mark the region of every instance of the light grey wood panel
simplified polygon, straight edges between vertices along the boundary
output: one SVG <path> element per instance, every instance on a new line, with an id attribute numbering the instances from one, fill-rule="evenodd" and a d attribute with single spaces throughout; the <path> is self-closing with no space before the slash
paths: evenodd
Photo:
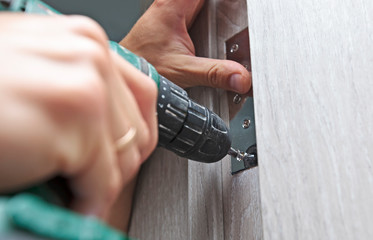
<path id="1" fill-rule="evenodd" d="M 224 232 L 226 240 L 246 239 L 250 240 L 255 239 L 262 239 L 262 229 L 259 186 L 259 181 L 258 168 L 254 168 L 233 176 L 230 174 L 231 168 L 230 157 L 226 157 L 222 162 L 223 190 L 224 214 Z M 247 19 L 247 9 L 246 0 L 235 0 L 231 1 L 219 0 L 217 4 L 217 32 L 218 38 L 218 58 L 225 59 L 225 41 L 248 26 Z M 229 109 L 235 108 L 233 101 L 234 94 L 229 94 L 226 106 L 220 106 L 225 109 L 229 103 Z M 228 110 L 222 110 L 221 114 L 228 114 Z M 230 119 L 226 115 L 225 119 Z"/>
<path id="2" fill-rule="evenodd" d="M 230 174 L 230 161 L 228 157 L 215 164 L 204 164 L 191 161 L 173 162 L 175 155 L 157 151 L 155 155 L 144 165 L 141 173 L 136 195 L 130 234 L 141 239 L 241 239 L 261 239 L 261 224 L 260 215 L 257 170 L 249 171 L 233 177 Z M 206 2 L 190 33 L 198 56 L 224 59 L 224 41 L 231 36 L 246 27 L 247 23 L 245 0 L 226 1 L 218 0 L 211 0 Z M 218 113 L 227 122 L 229 121 L 227 92 L 210 88 L 199 87 L 188 90 L 191 98 Z M 159 165 L 169 164 L 165 181 L 161 179 L 165 177 Z M 223 13 L 226 7 L 227 12 Z M 168 189 L 173 189 L 171 193 Z"/>
<path id="3" fill-rule="evenodd" d="M 200 239 L 209 239 L 220 240 L 224 239 L 222 187 L 222 179 L 221 175 L 222 171 L 220 162 L 212 164 L 207 164 L 190 161 L 188 165 L 189 205 L 189 240 Z M 216 24 L 217 26 L 216 9 L 216 1 L 206 1 L 190 32 L 190 34 L 194 43 L 197 56 L 204 57 L 216 58 L 218 49 L 217 46 Z M 219 114 L 220 110 L 219 106 L 224 99 L 219 98 L 218 93 L 215 89 L 203 87 L 199 87 L 188 90 L 190 97 L 200 103 Z"/>
<path id="4" fill-rule="evenodd" d="M 373 89 L 373 0 L 352 1 L 346 0 L 306 0 L 294 1 L 290 0 L 274 1 L 248 0 L 248 14 L 250 30 L 256 121 L 264 239 L 373 239 L 373 108 L 371 102 Z"/>
<path id="5" fill-rule="evenodd" d="M 224 180 L 224 189 L 223 187 L 224 195 L 224 217 L 225 239 L 230 239 L 234 240 L 239 239 L 249 240 L 254 239 L 263 239 L 260 203 L 259 181 L 258 168 L 244 171 L 234 176 L 230 176 L 228 172 L 223 176 Z M 230 164 L 224 164 L 229 166 L 223 167 L 230 168 Z"/>
<path id="6" fill-rule="evenodd" d="M 190 162 L 188 167 L 189 171 L 189 228 L 189 240 L 200 239 L 209 239 L 220 240 L 224 239 L 223 212 L 222 189 L 221 163 L 216 163 L 208 165 L 201 163 Z"/>
<path id="7" fill-rule="evenodd" d="M 163 150 L 160 156 L 157 149 L 156 154 L 146 162 L 139 177 L 132 221 L 129 235 L 142 239 L 214 239 L 219 240 L 224 238 L 223 219 L 221 163 L 211 164 L 203 164 L 178 158 L 178 163 L 174 163 L 176 156 Z M 216 26 L 214 1 L 207 1 L 190 32 L 194 41 L 197 56 L 216 57 Z M 214 110 L 219 110 L 220 100 L 215 89 L 201 87 L 188 90 L 190 97 L 197 102 Z M 159 165 L 168 164 L 169 173 L 165 176 Z"/>
<path id="8" fill-rule="evenodd" d="M 187 195 L 188 183 L 188 165 L 187 161 L 163 149 L 157 149 L 153 155 L 146 162 L 141 169 L 136 188 L 136 194 L 134 199 L 132 216 L 129 234 L 132 237 L 143 240 L 154 239 L 185 239 L 188 234 L 188 199 Z"/>

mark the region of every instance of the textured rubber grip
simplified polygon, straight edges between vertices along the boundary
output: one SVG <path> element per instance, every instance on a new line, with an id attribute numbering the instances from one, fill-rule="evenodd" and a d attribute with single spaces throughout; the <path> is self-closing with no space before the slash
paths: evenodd
<path id="1" fill-rule="evenodd" d="M 207 108 L 196 103 L 190 99 L 185 91 L 176 85 L 161 76 L 157 107 L 159 127 L 159 145 L 174 152 L 178 155 L 189 159 L 201 162 L 209 163 L 218 161 L 226 155 L 231 145 L 231 139 L 226 125 L 221 118 Z"/>
<path id="2" fill-rule="evenodd" d="M 160 80 L 160 84 L 158 94 L 157 108 L 159 131 L 159 145 L 163 147 L 167 148 L 170 144 L 177 136 L 181 130 L 187 116 L 189 101 L 186 91 L 169 81 L 161 75 Z"/>

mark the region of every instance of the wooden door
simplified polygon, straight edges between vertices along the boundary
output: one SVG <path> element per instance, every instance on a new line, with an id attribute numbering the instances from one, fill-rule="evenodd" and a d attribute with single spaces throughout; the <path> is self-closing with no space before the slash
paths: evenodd
<path id="1" fill-rule="evenodd" d="M 373 90 L 373 0 L 301 0 L 297 1 L 289 0 L 272 1 L 266 0 L 247 0 L 247 9 L 245 0 L 209 0 L 205 5 L 191 32 L 195 43 L 198 55 L 224 59 L 224 41 L 247 26 L 247 18 L 249 24 L 259 167 L 231 176 L 229 158 L 223 159 L 220 163 L 206 165 L 185 160 L 163 150 L 158 150 L 142 169 L 137 190 L 130 234 L 140 239 L 339 239 L 373 239 L 373 108 L 370 103 Z M 228 122 L 229 98 L 224 91 L 204 88 L 190 90 L 190 95 L 196 100 L 217 112 Z"/>
<path id="2" fill-rule="evenodd" d="M 142 168 L 138 183 L 133 214 L 130 231 L 130 235 L 142 239 L 239 239 L 239 236 L 246 236 L 242 239 L 261 239 L 262 234 L 260 217 L 258 169 L 253 169 L 232 177 L 230 173 L 230 158 L 227 157 L 220 162 L 212 164 L 204 164 L 182 159 L 167 151 L 158 149 Z M 224 59 L 225 40 L 247 27 L 246 0 L 225 1 L 221 0 L 209 0 L 204 6 L 191 31 L 197 55 L 207 57 Z M 225 121 L 229 123 L 228 98 L 226 92 L 209 88 L 196 88 L 190 90 L 189 94 L 191 98 L 217 112 Z"/>
<path id="3" fill-rule="evenodd" d="M 373 86 L 373 0 L 354 1 L 346 0 L 284 0 L 278 1 L 248 0 L 248 13 L 250 34 L 258 150 L 261 199 L 264 239 L 373 239 L 373 108 L 372 104 Z"/>

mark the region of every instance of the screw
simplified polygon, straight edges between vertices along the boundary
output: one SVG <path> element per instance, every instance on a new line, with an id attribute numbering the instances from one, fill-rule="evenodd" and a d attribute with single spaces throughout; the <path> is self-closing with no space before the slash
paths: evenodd
<path id="1" fill-rule="evenodd" d="M 231 47 L 230 51 L 231 53 L 235 52 L 239 49 L 239 45 L 237 44 L 233 44 Z"/>
<path id="2" fill-rule="evenodd" d="M 239 94 L 236 94 L 233 99 L 233 101 L 235 104 L 239 104 L 241 102 L 242 98 Z"/>
<path id="3" fill-rule="evenodd" d="M 244 119 L 242 126 L 245 130 L 246 129 L 250 127 L 251 121 L 248 119 Z"/>
<path id="4" fill-rule="evenodd" d="M 243 160 L 243 159 L 247 158 L 247 156 L 248 154 L 244 152 L 242 152 L 233 148 L 232 146 L 228 151 L 228 155 L 229 155 L 235 158 L 239 161 Z"/>

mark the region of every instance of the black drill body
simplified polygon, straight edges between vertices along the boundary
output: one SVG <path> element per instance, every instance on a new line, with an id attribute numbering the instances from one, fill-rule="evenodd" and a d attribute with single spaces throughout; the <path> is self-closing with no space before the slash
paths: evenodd
<path id="1" fill-rule="evenodd" d="M 231 146 L 231 140 L 227 126 L 221 118 L 207 108 L 196 103 L 189 98 L 186 91 L 161 76 L 158 97 L 157 109 L 159 126 L 159 145 L 174 152 L 178 155 L 189 159 L 201 162 L 209 163 L 218 161 L 226 156 Z"/>
<path id="2" fill-rule="evenodd" d="M 191 100 L 188 95 L 184 90 L 162 76 L 158 74 L 154 67 L 144 59 L 136 55 L 114 42 L 108 42 L 111 49 L 120 55 L 135 67 L 154 80 L 158 85 L 158 97 L 157 108 L 159 128 L 159 146 L 163 147 L 174 152 L 180 156 L 193 160 L 206 163 L 219 161 L 227 154 L 231 146 L 231 140 L 227 126 L 221 118 L 213 112 Z M 48 15 L 55 14 L 60 14 L 59 12 L 39 0 L 0 0 L 0 10 L 11 11 L 20 11 L 28 13 L 44 14 Z"/>

